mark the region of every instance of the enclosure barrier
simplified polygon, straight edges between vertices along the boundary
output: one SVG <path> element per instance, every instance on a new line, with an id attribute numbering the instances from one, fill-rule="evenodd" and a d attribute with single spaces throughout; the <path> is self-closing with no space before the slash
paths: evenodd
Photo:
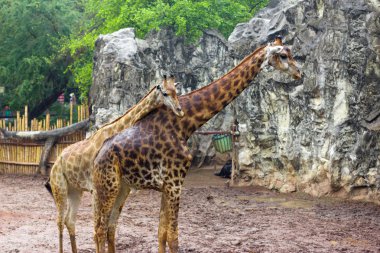
<path id="1" fill-rule="evenodd" d="M 13 174 L 33 174 L 38 173 L 41 156 L 45 143 L 45 141 L 12 139 L 4 139 L 0 138 L 0 173 Z M 10 131 L 39 131 L 52 130 L 68 126 L 73 123 L 73 119 L 72 108 L 70 111 L 70 120 L 57 119 L 54 124 L 50 124 L 50 113 L 46 114 L 46 118 L 42 120 L 32 119 L 29 126 L 27 107 L 25 107 L 25 111 L 23 117 L 18 111 L 15 121 L 12 123 L 5 120 L 0 120 L 0 128 L 4 128 Z M 49 155 L 48 164 L 51 166 L 64 148 L 74 143 L 85 139 L 85 131 L 83 130 L 69 135 L 58 138 Z M 84 120 L 89 117 L 87 106 L 83 105 L 78 105 L 77 108 L 78 113 L 77 120 L 78 122 Z"/>
<path id="2" fill-rule="evenodd" d="M 8 130 L 9 131 L 45 131 L 52 130 L 68 126 L 74 123 L 74 107 L 72 104 L 70 107 L 70 116 L 69 120 L 61 119 L 57 119 L 55 123 L 51 125 L 51 117 L 50 113 L 46 113 L 45 119 L 40 120 L 36 119 L 32 119 L 29 126 L 28 113 L 28 108 L 29 107 L 25 106 L 24 115 L 21 116 L 19 111 L 16 112 L 16 117 L 14 121 L 7 119 L 0 119 L 0 127 Z M 79 122 L 89 117 L 88 105 L 77 105 L 77 113 L 76 122 Z"/>

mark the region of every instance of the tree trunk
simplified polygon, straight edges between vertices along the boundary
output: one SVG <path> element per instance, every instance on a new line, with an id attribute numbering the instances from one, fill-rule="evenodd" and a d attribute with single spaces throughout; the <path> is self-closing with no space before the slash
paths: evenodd
<path id="1" fill-rule="evenodd" d="M 90 118 L 63 128 L 47 131 L 9 131 L 0 128 L 0 138 L 26 139 L 29 140 L 45 140 L 45 145 L 41 154 L 38 173 L 46 175 L 47 171 L 48 160 L 50 155 L 50 152 L 59 137 L 65 136 L 81 130 L 88 130 L 90 123 Z"/>
<path id="2" fill-rule="evenodd" d="M 50 156 L 50 152 L 53 147 L 55 143 L 57 138 L 55 137 L 51 137 L 46 140 L 44 148 L 42 154 L 41 152 L 41 156 L 39 166 L 39 171 L 36 173 L 42 173 L 40 174 L 45 175 L 47 174 L 47 170 L 48 160 Z"/>
<path id="3" fill-rule="evenodd" d="M 51 83 L 54 88 L 51 92 L 51 94 L 46 94 L 47 97 L 40 102 L 40 103 L 36 105 L 31 108 L 30 115 L 30 119 L 35 118 L 41 115 L 47 109 L 56 101 L 58 97 L 63 91 L 68 89 L 67 85 L 69 81 L 71 74 L 67 71 L 63 76 L 62 73 L 72 61 L 72 59 L 68 51 L 62 55 L 57 58 L 53 59 L 52 68 L 48 71 L 46 81 L 47 83 Z"/>
<path id="4" fill-rule="evenodd" d="M 57 129 L 46 131 L 9 131 L 0 128 L 0 137 L 3 138 L 29 139 L 30 140 L 45 140 L 51 138 L 58 138 L 62 136 L 68 135 L 80 130 L 84 130 L 88 129 L 91 120 L 87 119 L 80 122 L 73 124 L 69 126 Z"/>
<path id="5" fill-rule="evenodd" d="M 30 119 L 35 118 L 39 116 L 56 101 L 60 94 L 64 93 L 63 92 L 62 90 L 55 92 L 46 98 L 42 100 L 39 104 L 33 107 L 30 113 Z"/>

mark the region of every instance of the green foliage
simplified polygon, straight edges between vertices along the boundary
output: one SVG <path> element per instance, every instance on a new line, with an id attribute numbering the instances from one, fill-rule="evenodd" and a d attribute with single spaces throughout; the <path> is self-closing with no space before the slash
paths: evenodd
<path id="1" fill-rule="evenodd" d="M 66 60 L 60 52 L 60 39 L 65 36 L 69 35 L 73 26 L 79 18 L 80 12 L 79 5 L 70 0 L 52 0 L 48 1 L 36 0 L 0 0 L 0 76 L 0 86 L 5 86 L 5 93 L 0 98 L 3 104 L 10 104 L 13 110 L 21 109 L 24 105 L 28 104 L 30 108 L 37 105 L 45 98 L 55 91 L 63 90 L 68 82 L 69 78 L 68 74 L 63 73 L 67 66 Z"/>
<path id="2" fill-rule="evenodd" d="M 70 105 L 71 104 L 67 103 L 62 104 L 58 102 L 54 102 L 49 108 L 50 118 L 50 123 L 51 125 L 56 124 L 56 123 L 58 119 L 63 120 L 67 122 L 70 120 Z M 78 108 L 77 106 L 73 106 L 73 112 L 72 114 L 73 118 L 73 123 L 79 122 L 78 119 Z M 46 115 L 41 115 L 36 119 L 41 120 L 46 119 Z"/>
<path id="3" fill-rule="evenodd" d="M 75 77 L 75 80 L 81 91 L 83 97 L 87 96 L 86 92 L 91 84 L 91 78 L 92 54 L 94 47 L 94 43 L 99 34 L 105 34 L 113 32 L 126 27 L 134 27 L 138 37 L 142 37 L 151 30 L 158 30 L 164 27 L 169 27 L 175 30 L 177 36 L 182 36 L 186 39 L 188 43 L 195 43 L 206 29 L 214 29 L 218 30 L 226 37 L 231 33 L 237 23 L 249 20 L 255 12 L 267 4 L 269 0 L 152 0 L 88 0 L 85 4 L 85 19 L 89 21 L 82 24 L 76 34 L 71 36 L 67 42 L 66 40 L 65 48 L 69 49 L 75 61 L 70 68 Z"/>
<path id="4" fill-rule="evenodd" d="M 5 94 L 0 95 L 0 105 L 9 104 L 13 110 L 22 109 L 26 103 L 31 108 L 35 107 L 52 94 L 58 94 L 70 86 L 79 89 L 82 99 L 86 98 L 89 87 L 92 83 L 92 57 L 96 38 L 101 34 L 107 34 L 126 27 L 134 27 L 138 37 L 142 37 L 152 30 L 157 30 L 167 27 L 173 29 L 177 35 L 185 38 L 188 43 L 195 43 L 206 29 L 217 29 L 227 38 L 237 23 L 249 20 L 256 11 L 266 5 L 269 0 L 135 0 L 51 0 L 47 1 L 39 0 L 0 0 L 0 86 L 5 86 Z"/>

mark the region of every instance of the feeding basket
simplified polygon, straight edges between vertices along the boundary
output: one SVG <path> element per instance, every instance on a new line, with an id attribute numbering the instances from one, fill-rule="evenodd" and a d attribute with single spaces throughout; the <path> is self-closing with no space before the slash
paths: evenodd
<path id="1" fill-rule="evenodd" d="M 212 138 L 213 144 L 217 152 L 224 153 L 232 150 L 232 140 L 231 135 L 227 134 L 214 134 Z"/>

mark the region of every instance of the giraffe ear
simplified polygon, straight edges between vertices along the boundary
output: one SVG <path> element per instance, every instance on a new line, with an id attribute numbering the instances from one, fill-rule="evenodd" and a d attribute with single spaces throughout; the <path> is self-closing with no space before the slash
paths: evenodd
<path id="1" fill-rule="evenodd" d="M 268 50 L 269 55 L 278 54 L 283 50 L 283 46 L 271 46 L 268 48 L 269 52 Z"/>
<path id="2" fill-rule="evenodd" d="M 282 40 L 282 36 L 277 36 L 274 41 L 273 45 L 283 46 L 281 45 L 283 45 Z"/>

